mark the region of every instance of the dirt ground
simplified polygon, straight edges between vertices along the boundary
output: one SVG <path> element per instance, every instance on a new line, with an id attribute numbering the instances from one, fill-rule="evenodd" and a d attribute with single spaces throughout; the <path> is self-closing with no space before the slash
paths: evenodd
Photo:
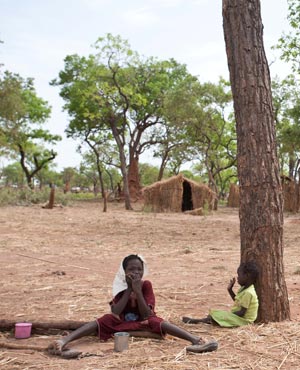
<path id="1" fill-rule="evenodd" d="M 33 335 L 27 339 L 15 339 L 13 331 L 0 333 L 0 368 L 12 370 L 39 369 L 124 369 L 260 369 L 299 369 L 300 317 L 299 301 L 300 297 L 300 262 L 299 257 L 300 215 L 285 215 L 284 237 L 285 247 L 284 257 L 286 278 L 289 294 L 292 321 L 262 325 L 251 325 L 243 328 L 223 329 L 205 324 L 191 325 L 181 323 L 182 315 L 201 317 L 207 314 L 209 307 L 229 309 L 232 302 L 226 290 L 229 279 L 235 275 L 239 260 L 239 223 L 237 210 L 225 207 L 205 216 L 194 216 L 174 213 L 156 214 L 143 212 L 140 205 L 134 204 L 135 211 L 125 211 L 123 204 L 109 204 L 108 212 L 103 214 L 101 204 L 92 202 L 80 202 L 70 206 L 48 210 L 39 206 L 0 208 L 0 265 L 1 287 L 0 311 L 1 319 L 17 321 L 57 321 L 72 320 L 89 321 L 108 312 L 112 281 L 122 258 L 129 253 L 141 253 L 149 264 L 149 278 L 152 282 L 156 296 L 156 310 L 158 315 L 207 339 L 215 338 L 219 343 L 219 351 L 203 354 L 192 354 L 185 351 L 186 342 L 169 336 L 164 340 L 131 338 L 128 351 L 117 353 L 113 350 L 113 340 L 101 344 L 95 337 L 82 338 L 71 346 L 91 355 L 76 360 L 67 360 L 49 355 L 45 352 L 31 349 L 7 349 L 4 345 L 11 344 L 45 347 L 59 335 Z"/>

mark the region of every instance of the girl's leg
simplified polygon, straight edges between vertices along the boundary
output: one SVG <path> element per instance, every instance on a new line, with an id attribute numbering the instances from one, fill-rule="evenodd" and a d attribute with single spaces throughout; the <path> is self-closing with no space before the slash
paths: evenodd
<path id="1" fill-rule="evenodd" d="M 165 321 L 164 320 L 161 324 L 161 329 L 166 333 L 172 335 L 176 337 L 190 341 L 192 345 L 186 347 L 186 350 L 190 352 L 200 353 L 209 352 L 217 350 L 219 344 L 215 341 L 206 342 L 201 338 L 197 336 L 195 336 L 183 329 L 178 327 L 175 325 Z"/>
<path id="2" fill-rule="evenodd" d="M 161 327 L 162 331 L 173 336 L 190 341 L 193 345 L 196 344 L 201 344 L 205 342 L 199 337 L 194 335 L 193 335 L 185 330 L 175 325 L 165 321 L 161 322 Z"/>
<path id="3" fill-rule="evenodd" d="M 212 318 L 209 314 L 207 317 L 199 319 L 187 317 L 182 317 L 182 321 L 185 323 L 195 324 L 202 323 L 212 324 L 213 322 Z"/>
<path id="4" fill-rule="evenodd" d="M 65 346 L 70 342 L 80 338 L 86 336 L 93 334 L 96 334 L 98 329 L 98 325 L 96 321 L 95 321 L 88 323 L 79 328 L 72 332 L 68 335 L 60 339 L 55 341 L 49 345 L 48 350 L 50 353 L 55 354 L 61 354 Z"/>

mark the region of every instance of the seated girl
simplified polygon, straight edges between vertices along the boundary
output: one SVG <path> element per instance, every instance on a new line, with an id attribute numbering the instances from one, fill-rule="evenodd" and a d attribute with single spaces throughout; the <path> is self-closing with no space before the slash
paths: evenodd
<path id="1" fill-rule="evenodd" d="M 233 287 L 236 281 L 236 278 L 231 279 L 227 289 L 231 297 L 234 301 L 234 304 L 230 312 L 219 310 L 210 310 L 208 316 L 204 318 L 196 319 L 197 318 L 183 317 L 182 322 L 193 324 L 204 323 L 212 324 L 217 324 L 222 327 L 237 327 L 252 323 L 256 320 L 259 304 L 257 295 L 255 289 L 254 284 L 258 276 L 258 270 L 257 265 L 253 262 L 247 262 L 240 265 L 237 271 L 237 281 L 241 287 L 236 294 L 233 291 Z"/>
<path id="2" fill-rule="evenodd" d="M 114 297 L 110 303 L 111 313 L 105 315 L 91 322 L 84 325 L 68 335 L 50 344 L 47 352 L 67 358 L 80 356 L 80 352 L 66 349 L 66 345 L 70 342 L 88 335 L 97 334 L 100 340 L 107 340 L 113 337 L 113 334 L 117 332 L 147 331 L 158 334 L 163 337 L 167 334 L 189 341 L 191 345 L 186 347 L 187 351 L 199 353 L 213 351 L 217 349 L 218 345 L 216 341 L 205 342 L 199 337 L 190 333 L 185 330 L 158 317 L 155 312 L 155 297 L 153 291 L 151 282 L 148 280 L 142 280 L 144 273 L 144 260 L 138 255 L 130 255 L 125 257 L 121 264 L 120 269 L 115 278 L 113 286 L 113 293 Z"/>

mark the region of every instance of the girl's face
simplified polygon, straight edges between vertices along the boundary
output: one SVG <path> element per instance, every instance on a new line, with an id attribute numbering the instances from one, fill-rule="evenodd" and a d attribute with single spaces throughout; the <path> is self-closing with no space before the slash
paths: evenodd
<path id="1" fill-rule="evenodd" d="M 125 270 L 125 275 L 130 277 L 131 279 L 136 280 L 142 279 L 144 270 L 143 271 L 143 266 L 141 261 L 138 259 L 133 259 L 128 262 L 128 263 Z"/>
<path id="2" fill-rule="evenodd" d="M 249 280 L 249 274 L 244 272 L 242 268 L 241 270 L 240 266 L 237 271 L 237 280 L 240 286 L 244 286 L 248 284 Z"/>

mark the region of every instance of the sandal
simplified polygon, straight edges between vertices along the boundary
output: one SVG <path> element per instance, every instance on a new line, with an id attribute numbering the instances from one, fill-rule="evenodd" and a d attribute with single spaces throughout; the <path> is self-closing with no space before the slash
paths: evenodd
<path id="1" fill-rule="evenodd" d="M 196 319 L 188 317 L 184 317 L 186 316 L 182 317 L 182 321 L 185 323 L 190 324 L 197 324 L 201 322 L 201 319 Z"/>
<path id="2" fill-rule="evenodd" d="M 83 353 L 80 351 L 78 351 L 70 349 L 66 349 L 61 352 L 60 356 L 65 359 L 72 359 L 77 358 Z"/>

